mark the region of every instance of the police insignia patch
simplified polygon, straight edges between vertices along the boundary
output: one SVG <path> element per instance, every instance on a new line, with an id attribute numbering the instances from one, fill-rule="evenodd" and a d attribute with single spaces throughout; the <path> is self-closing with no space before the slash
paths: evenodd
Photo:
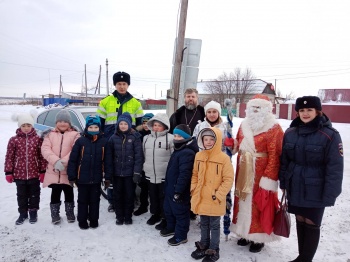
<path id="1" fill-rule="evenodd" d="M 340 142 L 338 146 L 339 148 L 339 152 L 342 157 L 343 155 L 343 144 L 341 143 Z"/>

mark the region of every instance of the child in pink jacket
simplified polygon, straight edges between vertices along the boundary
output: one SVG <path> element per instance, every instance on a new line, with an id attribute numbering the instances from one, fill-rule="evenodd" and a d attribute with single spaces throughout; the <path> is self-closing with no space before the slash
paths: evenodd
<path id="1" fill-rule="evenodd" d="M 75 221 L 74 208 L 74 195 L 73 188 L 69 183 L 68 176 L 66 171 L 71 150 L 75 142 L 81 135 L 72 127 L 70 113 L 66 110 L 62 109 L 56 116 L 56 124 L 55 128 L 44 135 L 44 140 L 41 148 L 43 157 L 48 161 L 48 165 L 45 176 L 43 187 L 49 187 L 52 189 L 50 206 L 51 211 L 52 223 L 58 225 L 61 221 L 60 213 L 61 197 L 62 190 L 65 196 L 65 209 L 68 223 L 71 223 Z"/>

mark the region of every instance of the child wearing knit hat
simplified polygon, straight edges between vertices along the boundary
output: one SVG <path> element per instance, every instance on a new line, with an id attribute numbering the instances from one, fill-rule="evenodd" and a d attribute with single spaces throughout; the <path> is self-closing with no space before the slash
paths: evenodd
<path id="1" fill-rule="evenodd" d="M 170 158 L 167 168 L 164 187 L 165 198 L 164 199 L 164 212 L 167 223 L 166 227 L 160 231 L 160 235 L 164 237 L 173 235 L 173 237 L 168 240 L 168 244 L 172 246 L 176 246 L 187 242 L 187 234 L 189 230 L 190 220 L 190 188 L 193 165 L 195 155 L 198 151 L 198 147 L 195 141 L 191 136 L 190 128 L 184 124 L 180 124 L 175 127 L 173 131 L 174 139 L 174 151 Z"/>
<path id="2" fill-rule="evenodd" d="M 48 162 L 48 167 L 46 171 L 43 187 L 49 187 L 52 189 L 50 206 L 51 212 L 52 224 L 59 224 L 61 221 L 60 213 L 61 197 L 62 190 L 64 192 L 65 198 L 65 209 L 68 223 L 75 222 L 74 207 L 74 192 L 72 187 L 69 182 L 67 172 L 67 166 L 72 148 L 76 140 L 80 137 L 80 133 L 72 127 L 71 117 L 69 111 L 63 108 L 56 116 L 56 127 L 44 135 L 44 140 L 41 148 L 43 156 Z"/>
<path id="3" fill-rule="evenodd" d="M 78 213 L 77 218 L 80 229 L 96 228 L 98 227 L 100 200 L 100 185 L 103 179 L 103 171 L 105 155 L 104 155 L 107 138 L 104 137 L 100 131 L 101 124 L 99 116 L 90 116 L 92 115 L 86 117 L 86 126 L 82 137 L 78 138 L 75 143 L 70 154 L 67 171 L 69 181 L 72 187 L 76 184 L 78 187 Z M 105 179 L 105 185 L 109 185 L 110 178 L 106 176 Z M 87 223 L 89 219 L 90 224 Z"/>
<path id="4" fill-rule="evenodd" d="M 133 129 L 131 127 L 132 121 L 129 113 L 126 112 L 118 117 L 117 126 L 115 133 L 110 138 L 107 144 L 105 160 L 105 173 L 107 178 L 113 178 L 113 195 L 114 207 L 116 215 L 116 225 L 131 225 L 133 222 L 132 217 L 134 206 L 135 187 L 134 182 L 134 177 L 139 177 L 142 171 L 143 163 L 143 154 L 141 140 L 141 135 Z"/>
<path id="5" fill-rule="evenodd" d="M 15 182 L 17 189 L 17 197 L 19 216 L 15 223 L 18 225 L 22 225 L 27 218 L 29 212 L 29 222 L 33 224 L 37 222 L 37 210 L 39 210 L 40 194 L 40 182 L 43 182 L 46 165 L 46 161 L 43 159 L 40 148 L 41 148 L 42 140 L 37 134 L 33 127 L 36 114 L 33 110 L 29 113 L 15 114 L 12 117 L 13 120 L 18 122 L 18 128 L 15 136 L 11 137 L 8 143 L 5 159 L 4 170 L 7 182 L 10 183 Z"/>

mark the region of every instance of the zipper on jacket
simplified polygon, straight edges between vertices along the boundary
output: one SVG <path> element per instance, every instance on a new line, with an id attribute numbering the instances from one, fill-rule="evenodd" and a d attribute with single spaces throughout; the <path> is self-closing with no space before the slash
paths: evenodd
<path id="1" fill-rule="evenodd" d="M 157 138 L 157 132 L 155 132 L 155 135 L 156 139 L 154 140 L 153 153 L 153 166 L 155 178 L 155 180 L 154 180 L 156 184 L 156 178 L 155 163 L 155 146 Z"/>
<path id="2" fill-rule="evenodd" d="M 26 134 L 26 167 L 27 181 L 29 179 L 28 168 L 28 134 Z"/>
<path id="3" fill-rule="evenodd" d="M 63 142 L 64 134 L 65 133 L 61 134 L 61 141 L 60 148 L 59 157 L 61 160 L 61 154 Z M 61 171 L 57 172 L 59 173 L 58 183 L 60 183 L 60 179 Z"/>
<path id="4" fill-rule="evenodd" d="M 122 158 L 121 175 L 122 177 L 123 175 L 123 169 L 124 161 L 126 161 L 126 157 L 124 160 L 123 157 L 124 156 L 126 155 L 123 154 L 124 152 L 124 146 L 126 138 L 126 135 L 123 134 L 122 150 L 122 154 L 121 154 Z"/>

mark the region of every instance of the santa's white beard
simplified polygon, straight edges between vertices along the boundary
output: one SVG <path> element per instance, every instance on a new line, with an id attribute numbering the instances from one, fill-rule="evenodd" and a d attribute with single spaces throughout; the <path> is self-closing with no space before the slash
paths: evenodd
<path id="1" fill-rule="evenodd" d="M 247 108 L 246 112 L 247 118 L 248 123 L 253 132 L 255 132 L 261 130 L 267 123 L 269 117 L 271 113 L 270 113 L 268 108 L 265 107 L 258 109 L 258 112 L 253 112 L 257 109 L 256 108 L 250 107 L 251 108 Z"/>

